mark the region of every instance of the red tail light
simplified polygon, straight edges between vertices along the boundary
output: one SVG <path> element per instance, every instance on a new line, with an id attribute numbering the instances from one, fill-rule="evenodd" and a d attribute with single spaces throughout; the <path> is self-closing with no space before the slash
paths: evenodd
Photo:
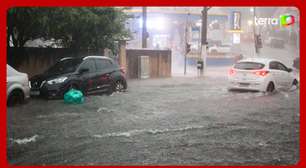
<path id="1" fill-rule="evenodd" d="M 265 77 L 263 76 L 265 76 L 270 72 L 266 70 L 261 70 L 259 71 L 252 72 L 255 74 L 259 76 Z"/>
<path id="2" fill-rule="evenodd" d="M 229 70 L 229 75 L 232 76 L 237 72 L 232 68 Z"/>

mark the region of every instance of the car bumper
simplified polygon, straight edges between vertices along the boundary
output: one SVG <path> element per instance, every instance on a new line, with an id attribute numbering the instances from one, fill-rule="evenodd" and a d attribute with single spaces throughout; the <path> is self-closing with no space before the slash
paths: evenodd
<path id="1" fill-rule="evenodd" d="M 234 81 L 230 81 L 230 83 L 228 87 L 229 90 L 243 90 L 258 91 L 262 91 L 262 92 L 266 91 L 266 88 L 265 83 L 261 82 L 246 82 Z"/>
<path id="2" fill-rule="evenodd" d="M 31 90 L 30 92 L 32 97 L 41 97 L 49 99 L 58 98 L 62 98 L 64 91 L 64 87 L 61 85 L 50 85 L 46 84 L 40 88 L 31 88 Z"/>
<path id="3" fill-rule="evenodd" d="M 30 86 L 29 88 L 28 86 L 24 88 L 24 95 L 25 99 L 29 99 L 30 97 Z"/>

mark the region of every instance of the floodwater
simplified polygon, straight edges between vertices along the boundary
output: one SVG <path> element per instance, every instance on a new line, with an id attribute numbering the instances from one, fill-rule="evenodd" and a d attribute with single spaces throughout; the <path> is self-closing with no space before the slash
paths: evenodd
<path id="1" fill-rule="evenodd" d="M 162 79 L 134 80 L 128 81 L 129 87 L 127 92 L 114 94 L 110 96 L 103 95 L 85 97 L 85 104 L 75 105 L 64 104 L 63 100 L 47 100 L 33 99 L 28 104 L 7 109 L 8 138 L 7 143 L 7 154 L 9 163 L 15 165 L 183 165 L 294 165 L 299 161 L 299 89 L 293 89 L 289 91 L 279 91 L 274 94 L 265 94 L 258 92 L 228 92 L 227 87 L 227 79 L 222 76 L 209 76 L 205 77 L 178 77 Z"/>

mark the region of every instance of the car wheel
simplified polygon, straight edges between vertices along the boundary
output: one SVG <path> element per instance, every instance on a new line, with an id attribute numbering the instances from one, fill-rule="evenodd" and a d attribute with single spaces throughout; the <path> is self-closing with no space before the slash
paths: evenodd
<path id="1" fill-rule="evenodd" d="M 275 91 L 275 86 L 273 82 L 270 82 L 267 87 L 266 92 L 271 93 Z"/>
<path id="2" fill-rule="evenodd" d="M 295 78 L 292 83 L 292 88 L 294 85 L 297 89 L 299 87 L 299 83 Z"/>
<path id="3" fill-rule="evenodd" d="M 115 89 L 115 87 L 113 85 L 111 88 L 110 86 L 106 93 L 108 95 L 112 95 Z"/>
<path id="4" fill-rule="evenodd" d="M 121 92 L 125 90 L 126 88 L 126 87 L 123 81 L 122 80 L 118 80 L 117 82 L 116 80 L 115 87 L 115 91 L 117 92 Z"/>
<path id="5" fill-rule="evenodd" d="M 78 89 L 78 86 L 77 85 L 72 83 L 73 84 L 69 84 L 68 86 L 68 90 L 73 89 Z"/>
<path id="6" fill-rule="evenodd" d="M 77 84 L 71 83 L 67 85 L 66 89 L 63 94 L 63 97 L 65 93 L 72 89 L 79 90 L 79 88 Z M 81 91 L 82 93 L 84 92 L 82 91 Z"/>
<path id="7" fill-rule="evenodd" d="M 24 93 L 20 90 L 15 90 L 13 91 L 12 91 L 8 98 L 7 104 L 8 106 L 12 106 L 17 104 L 21 104 L 24 103 Z"/>

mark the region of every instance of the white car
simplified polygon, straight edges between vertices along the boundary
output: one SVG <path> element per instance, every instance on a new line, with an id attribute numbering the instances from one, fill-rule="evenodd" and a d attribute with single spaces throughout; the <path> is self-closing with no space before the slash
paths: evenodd
<path id="1" fill-rule="evenodd" d="M 292 69 L 287 67 L 278 60 L 263 58 L 250 58 L 239 61 L 229 70 L 228 78 L 229 80 L 229 90 L 237 89 L 248 90 L 260 91 L 265 92 L 272 92 L 279 89 L 289 89 L 293 86 L 297 87 L 299 82 L 298 79 L 299 79 Z"/>
<path id="2" fill-rule="evenodd" d="M 214 45 L 210 47 L 209 46 L 208 52 L 211 53 L 230 53 L 231 51 L 231 45 L 225 44 L 223 44 L 219 46 L 215 45 Z"/>
<path id="3" fill-rule="evenodd" d="M 25 99 L 29 98 L 30 96 L 30 90 L 28 76 L 27 74 L 19 72 L 12 68 L 11 66 L 7 65 L 7 105 L 10 106 L 11 106 L 17 103 L 23 103 Z"/>

